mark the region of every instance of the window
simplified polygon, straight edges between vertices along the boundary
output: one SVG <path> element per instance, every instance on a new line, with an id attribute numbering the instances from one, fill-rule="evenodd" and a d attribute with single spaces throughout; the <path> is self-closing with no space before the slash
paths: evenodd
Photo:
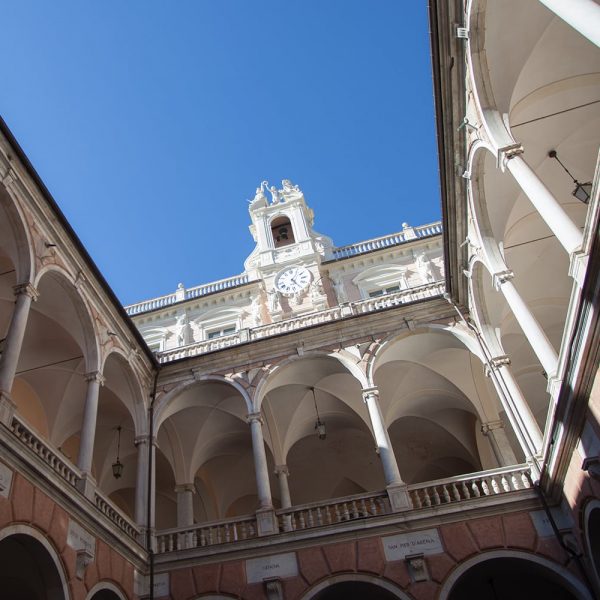
<path id="1" fill-rule="evenodd" d="M 293 230 L 289 218 L 285 217 L 278 217 L 271 222 L 271 230 L 275 248 L 293 244 L 295 241 Z"/>
<path id="2" fill-rule="evenodd" d="M 377 297 L 392 293 L 397 292 L 401 289 L 399 285 L 396 285 L 368 292 L 368 296 L 371 298 Z"/>
<path id="3" fill-rule="evenodd" d="M 210 331 L 207 332 L 207 339 L 210 340 L 225 336 L 230 335 L 236 332 L 236 325 L 231 326 L 226 326 L 222 328 Z"/>

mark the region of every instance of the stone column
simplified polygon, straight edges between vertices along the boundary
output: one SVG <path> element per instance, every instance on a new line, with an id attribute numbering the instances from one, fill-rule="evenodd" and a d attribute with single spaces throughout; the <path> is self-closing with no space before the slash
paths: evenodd
<path id="1" fill-rule="evenodd" d="M 260 413 L 247 414 L 247 420 L 250 425 L 251 430 L 253 454 L 259 504 L 259 508 L 272 508 L 272 501 L 269 478 L 267 462 L 262 431 L 262 419 Z"/>
<path id="2" fill-rule="evenodd" d="M 483 434 L 489 440 L 495 457 L 500 467 L 515 465 L 517 461 L 509 442 L 502 421 L 499 420 L 482 423 L 481 430 Z"/>
<path id="3" fill-rule="evenodd" d="M 531 168 L 527 164 L 521 156 L 523 149 L 519 143 L 499 149 L 498 154 L 498 159 L 502 168 L 506 167 L 510 171 L 522 190 L 528 197 L 538 212 L 569 255 L 581 247 L 583 238 L 582 233 L 552 194 Z"/>
<path id="4" fill-rule="evenodd" d="M 540 0 L 543 4 L 558 16 L 597 46 L 600 46 L 600 6 L 593 0 Z"/>
<path id="5" fill-rule="evenodd" d="M 258 535 L 268 535 L 277 532 L 278 528 L 276 516 L 273 510 L 268 468 L 262 430 L 262 419 L 260 413 L 252 413 L 247 415 L 247 420 L 250 425 L 251 430 L 253 454 L 259 506 L 256 514 Z"/>
<path id="6" fill-rule="evenodd" d="M 24 338 L 28 318 L 32 301 L 36 301 L 40 293 L 29 283 L 17 285 L 13 288 L 16 298 L 15 306 L 12 315 L 7 335 L 4 341 L 4 348 L 0 360 L 0 421 L 9 427 L 14 413 L 14 405 L 11 398 L 11 392 Z"/>
<path id="7" fill-rule="evenodd" d="M 135 444 L 138 450 L 138 459 L 136 480 L 135 487 L 135 521 L 142 529 L 142 537 L 141 544 L 146 545 L 145 533 L 148 523 L 148 462 L 150 459 L 150 452 L 152 452 L 152 486 L 150 490 L 150 529 L 154 530 L 154 522 L 156 479 L 155 475 L 156 471 L 155 440 L 152 441 L 152 445 L 150 447 L 148 435 L 141 435 L 135 438 Z"/>
<path id="8" fill-rule="evenodd" d="M 504 409 L 527 460 L 538 454 L 542 446 L 542 434 L 533 414 L 518 385 L 515 380 L 509 367 L 511 361 L 506 355 L 490 358 L 489 366 L 486 364 L 486 375 L 491 377 L 502 403 Z"/>
<path id="9" fill-rule="evenodd" d="M 378 453 L 380 457 L 384 473 L 385 481 L 393 511 L 406 510 L 409 506 L 409 500 L 405 485 L 401 478 L 397 463 L 387 429 L 384 424 L 380 408 L 378 397 L 379 393 L 377 388 L 371 388 L 362 390 L 363 399 L 367 407 L 374 435 Z"/>
<path id="10" fill-rule="evenodd" d="M 501 291 L 505 297 L 512 312 L 533 349 L 548 377 L 555 375 L 558 364 L 558 357 L 553 347 L 539 324 L 517 291 L 512 281 L 514 277 L 514 273 L 509 270 L 493 274 L 493 282 L 496 290 Z"/>
<path id="11" fill-rule="evenodd" d="M 174 490 L 177 496 L 177 527 L 190 527 L 194 524 L 193 501 L 193 495 L 195 491 L 195 487 L 193 483 L 177 485 Z"/>
<path id="12" fill-rule="evenodd" d="M 104 384 L 104 378 L 98 370 L 84 375 L 87 382 L 87 388 L 81 432 L 78 460 L 78 466 L 81 471 L 87 475 L 91 474 L 96 427 L 98 402 L 100 386 Z"/>
<path id="13" fill-rule="evenodd" d="M 283 508 L 288 508 L 292 506 L 288 483 L 289 471 L 287 465 L 277 465 L 275 468 L 275 473 L 278 478 L 280 494 L 281 506 Z"/>

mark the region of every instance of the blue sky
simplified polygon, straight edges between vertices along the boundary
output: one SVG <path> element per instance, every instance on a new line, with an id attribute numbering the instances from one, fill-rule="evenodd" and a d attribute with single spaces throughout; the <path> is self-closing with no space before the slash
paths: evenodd
<path id="1" fill-rule="evenodd" d="M 341 245 L 400 230 L 403 220 L 415 225 L 439 219 L 440 207 L 426 2 L 391 0 L 165 0 L 41 1 L 20 0 L 4 11 L 0 49 L 4 55 L 0 104 L 2 115 L 111 286 L 125 304 L 174 291 L 179 280 L 189 286 L 240 273 L 253 244 L 248 228 L 247 202 L 261 180 L 278 183 L 286 177 L 299 184 L 316 215 L 315 228 Z"/>

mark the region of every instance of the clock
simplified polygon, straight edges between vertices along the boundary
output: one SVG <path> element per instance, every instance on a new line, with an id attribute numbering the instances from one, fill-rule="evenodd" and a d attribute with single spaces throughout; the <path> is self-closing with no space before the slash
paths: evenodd
<path id="1" fill-rule="evenodd" d="M 291 266 L 284 269 L 278 273 L 275 279 L 275 286 L 277 290 L 284 294 L 293 295 L 308 287 L 311 279 L 311 274 L 305 267 L 299 266 Z"/>

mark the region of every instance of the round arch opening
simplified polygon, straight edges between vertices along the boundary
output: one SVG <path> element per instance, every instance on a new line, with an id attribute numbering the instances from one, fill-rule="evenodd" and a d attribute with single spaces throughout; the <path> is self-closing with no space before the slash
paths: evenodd
<path id="1" fill-rule="evenodd" d="M 459 576 L 445 600 L 462 600 L 466 598 L 476 598 L 480 600 L 529 600 L 533 598 L 551 598 L 555 600 L 577 600 L 584 597 L 555 569 L 533 561 L 513 556 L 500 556 L 486 559 L 470 567 Z"/>
<path id="2" fill-rule="evenodd" d="M 68 596 L 65 592 L 65 586 L 64 577 L 59 570 L 58 557 L 52 556 L 45 544 L 33 537 L 23 533 L 17 533 L 7 536 L 0 540 L 0 587 L 3 597 L 13 600 L 68 600 Z"/>

